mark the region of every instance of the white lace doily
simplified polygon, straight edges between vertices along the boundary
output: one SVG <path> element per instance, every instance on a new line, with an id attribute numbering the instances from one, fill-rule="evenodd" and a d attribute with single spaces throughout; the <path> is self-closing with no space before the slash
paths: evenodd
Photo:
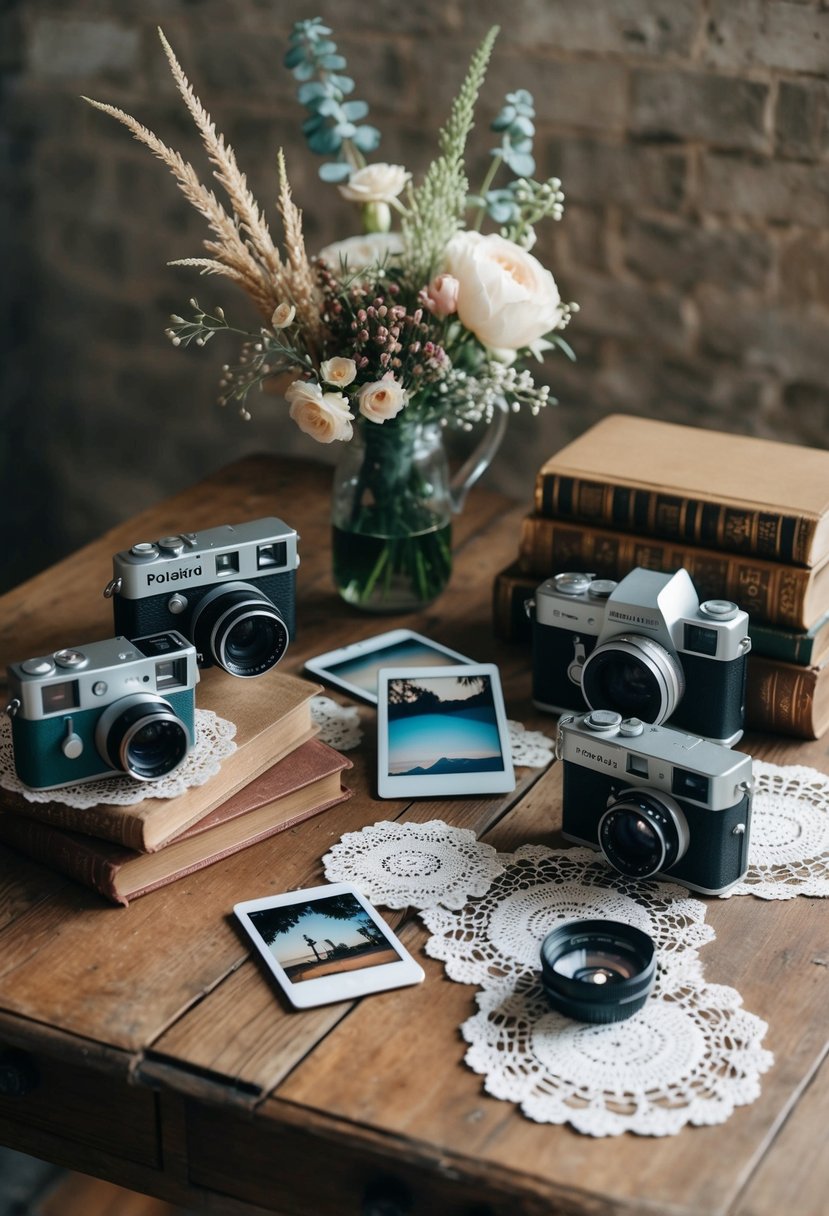
<path id="1" fill-rule="evenodd" d="M 362 740 L 363 736 L 358 708 L 340 705 L 331 698 L 323 695 L 313 697 L 310 703 L 312 720 L 319 728 L 319 738 L 328 745 L 339 751 L 347 751 L 356 748 Z"/>
<path id="2" fill-rule="evenodd" d="M 513 989 L 517 982 L 540 971 L 539 952 L 542 940 L 555 926 L 573 919 L 610 919 L 632 924 L 653 938 L 658 960 L 656 990 L 680 974 L 687 976 L 698 967 L 696 949 L 715 937 L 712 928 L 704 922 L 705 904 L 689 897 L 686 889 L 672 883 L 630 880 L 612 870 L 597 852 L 584 848 L 557 850 L 530 844 L 500 858 L 506 866 L 483 897 L 456 912 L 438 908 L 424 908 L 420 914 L 431 934 L 425 952 L 445 962 L 447 974 L 454 980 L 494 989 Z"/>
<path id="3" fill-rule="evenodd" d="M 183 794 L 187 789 L 204 784 L 219 771 L 222 760 L 236 750 L 234 739 L 236 726 L 209 710 L 195 709 L 195 744 L 180 767 L 167 776 L 152 782 L 137 781 L 124 774 L 105 777 L 77 785 L 47 790 L 31 790 L 20 782 L 14 767 L 10 721 L 5 715 L 0 716 L 0 786 L 22 795 L 30 802 L 56 802 L 82 809 L 100 804 L 131 805 L 149 798 L 169 799 Z"/>
<path id="4" fill-rule="evenodd" d="M 421 824 L 384 821 L 356 832 L 347 833 L 322 860 L 328 881 L 349 881 L 355 883 L 372 901 L 391 908 L 412 907 L 422 909 L 440 904 L 451 909 L 461 910 L 469 897 L 484 895 L 504 867 L 494 848 L 478 841 L 472 831 L 453 827 L 439 820 Z"/>
<path id="5" fill-rule="evenodd" d="M 580 1132 L 600 1137 L 628 1132 L 654 1136 L 676 1134 L 685 1124 L 706 1125 L 723 1123 L 737 1107 L 754 1101 L 760 1093 L 759 1076 L 770 1068 L 774 1057 L 760 1045 L 767 1025 L 742 1008 L 740 995 L 732 988 L 705 984 L 699 980 L 652 994 L 641 1011 L 624 1021 L 608 1025 L 592 1025 L 569 1020 L 551 1009 L 536 977 L 525 976 L 510 990 L 485 990 L 477 995 L 479 1012 L 464 1023 L 461 1032 L 470 1046 L 465 1058 L 471 1069 L 485 1076 L 485 1090 L 495 1097 L 516 1102 L 526 1116 L 538 1122 L 573 1125 Z"/>
<path id="6" fill-rule="evenodd" d="M 552 761 L 555 744 L 553 740 L 541 732 L 528 730 L 518 721 L 508 720 L 510 746 L 513 762 L 517 766 L 536 768 L 546 767 Z"/>
<path id="7" fill-rule="evenodd" d="M 748 870 L 744 879 L 722 897 L 749 894 L 765 899 L 789 899 L 799 895 L 829 897 L 829 777 L 814 769 L 801 766 L 781 766 L 755 760 L 753 764 L 754 784 Z"/>

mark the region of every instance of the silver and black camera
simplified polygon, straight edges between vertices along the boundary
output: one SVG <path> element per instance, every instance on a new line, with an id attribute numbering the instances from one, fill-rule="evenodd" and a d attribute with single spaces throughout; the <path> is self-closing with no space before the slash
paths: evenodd
<path id="1" fill-rule="evenodd" d="M 267 671 L 282 659 L 295 628 L 295 582 L 298 563 L 297 533 L 275 516 L 241 524 L 167 536 L 153 542 L 141 542 L 113 556 L 113 578 L 103 593 L 113 598 L 115 631 L 129 636 L 175 627 L 194 643 L 201 667 L 217 665 L 234 675 L 251 678 Z"/>
<path id="2" fill-rule="evenodd" d="M 668 723 L 728 746 L 738 741 L 743 732 L 747 656 L 750 649 L 747 613 L 729 600 L 713 599 L 700 603 L 688 571 L 683 568 L 670 575 L 639 567 L 617 582 L 582 573 L 561 573 L 543 582 L 527 606 L 533 617 L 533 703 L 539 708 L 557 713 L 587 708 L 615 710 L 653 724 Z"/>
<path id="3" fill-rule="evenodd" d="M 601 850 L 608 863 L 621 873 L 632 878 L 665 877 L 704 894 L 723 894 L 745 875 L 748 863 L 751 809 L 752 765 L 750 756 L 690 734 L 621 715 L 609 710 L 598 710 L 561 718 L 555 754 L 563 763 L 563 834 L 569 839 Z"/>
<path id="4" fill-rule="evenodd" d="M 156 780 L 177 768 L 191 748 L 195 735 L 195 687 L 199 678 L 195 648 L 176 631 L 168 631 L 130 641 L 125 636 L 103 640 L 10 664 L 7 677 L 12 698 L 6 709 L 11 718 L 15 769 L 22 783 L 34 789 L 53 789 L 123 772 L 138 780 Z"/>

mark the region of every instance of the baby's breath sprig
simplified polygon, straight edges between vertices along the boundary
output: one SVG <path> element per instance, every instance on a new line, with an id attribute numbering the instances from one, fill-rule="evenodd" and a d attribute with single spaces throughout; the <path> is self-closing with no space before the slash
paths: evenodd
<path id="1" fill-rule="evenodd" d="M 469 432 L 478 423 L 491 421 L 497 409 L 502 409 L 505 401 L 511 412 L 518 412 L 522 406 L 527 408 L 534 417 L 546 406 L 558 402 L 550 393 L 549 385 L 536 385 L 529 370 L 490 360 L 474 372 L 468 372 L 456 367 L 448 368 L 443 379 L 433 391 L 436 419 L 443 425 L 454 425 Z"/>
<path id="2" fill-rule="evenodd" d="M 219 306 L 212 315 L 201 309 L 196 299 L 192 297 L 189 302 L 194 311 L 194 319 L 188 320 L 174 314 L 170 317 L 171 324 L 164 332 L 174 346 L 188 347 L 191 343 L 203 348 L 217 331 L 225 331 L 240 333 L 244 331 L 233 330 L 227 323 L 223 309 Z"/>

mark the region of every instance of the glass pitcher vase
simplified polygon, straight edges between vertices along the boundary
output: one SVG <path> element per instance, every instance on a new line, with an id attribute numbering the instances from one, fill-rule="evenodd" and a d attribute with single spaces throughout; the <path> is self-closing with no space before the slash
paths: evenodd
<path id="1" fill-rule="evenodd" d="M 504 435 L 508 414 L 505 406 L 497 410 L 470 457 L 451 476 L 440 423 L 397 418 L 378 424 L 360 417 L 355 423 L 353 439 L 344 446 L 335 472 L 332 495 L 332 548 L 334 581 L 341 596 L 353 606 L 374 613 L 400 613 L 415 610 L 435 599 L 448 583 L 452 568 L 452 515 L 462 509 L 468 491 L 490 465 Z"/>

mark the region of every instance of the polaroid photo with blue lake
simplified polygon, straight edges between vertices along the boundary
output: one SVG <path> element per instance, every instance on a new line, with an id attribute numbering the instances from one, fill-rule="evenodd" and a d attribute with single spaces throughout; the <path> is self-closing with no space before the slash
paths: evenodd
<path id="1" fill-rule="evenodd" d="M 508 792 L 516 787 L 507 724 L 498 668 L 493 664 L 467 664 L 450 667 L 381 669 L 378 678 L 378 792 L 381 797 L 464 795 Z"/>

